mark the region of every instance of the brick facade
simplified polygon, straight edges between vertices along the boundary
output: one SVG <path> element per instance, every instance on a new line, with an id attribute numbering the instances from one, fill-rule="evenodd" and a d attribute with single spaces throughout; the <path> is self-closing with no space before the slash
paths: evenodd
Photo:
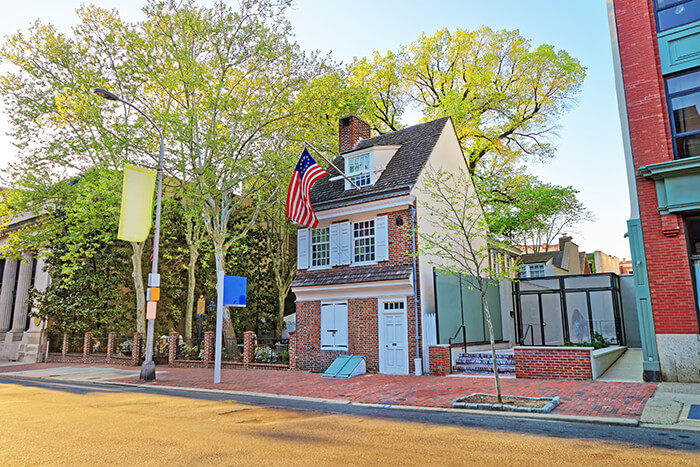
<path id="1" fill-rule="evenodd" d="M 669 118 L 660 63 L 652 0 L 615 0 L 615 11 L 633 157 L 635 170 L 645 165 L 674 160 Z M 697 315 L 685 233 L 681 216 L 677 214 L 659 215 L 655 181 L 637 175 L 636 181 L 652 303 L 656 333 L 661 334 L 687 334 L 698 333 Z"/>
<path id="2" fill-rule="evenodd" d="M 591 349 L 552 348 L 522 347 L 514 347 L 516 377 L 534 379 L 560 379 L 589 380 L 593 378 L 591 360 Z"/>
<path id="3" fill-rule="evenodd" d="M 321 301 L 298 301 L 296 305 L 296 364 L 299 369 L 322 372 L 342 353 L 365 356 L 368 373 L 375 373 L 379 371 L 379 323 L 378 312 L 379 300 L 375 297 L 348 299 L 348 351 L 320 350 L 321 325 L 320 321 Z M 373 265 L 361 266 L 335 266 L 332 271 L 363 272 L 378 271 L 387 267 L 412 265 L 411 217 L 410 210 L 404 209 L 377 214 L 387 216 L 388 224 L 388 237 L 389 259 Z M 416 329 L 413 295 L 398 298 L 406 298 L 408 346 L 408 368 L 412 370 L 412 363 L 416 356 Z M 327 270 L 297 270 L 297 277 L 301 278 L 325 274 Z M 397 220 L 400 216 L 401 222 L 397 226 Z"/>

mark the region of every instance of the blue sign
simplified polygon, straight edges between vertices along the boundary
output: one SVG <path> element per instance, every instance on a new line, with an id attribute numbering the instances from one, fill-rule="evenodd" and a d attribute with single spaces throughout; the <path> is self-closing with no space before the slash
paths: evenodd
<path id="1" fill-rule="evenodd" d="M 247 289 L 247 278 L 244 277 L 224 275 L 223 294 L 223 306 L 244 307 L 246 306 Z"/>

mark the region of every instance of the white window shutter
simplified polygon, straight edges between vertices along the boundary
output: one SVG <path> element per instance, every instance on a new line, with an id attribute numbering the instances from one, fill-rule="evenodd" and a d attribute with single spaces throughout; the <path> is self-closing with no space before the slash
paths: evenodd
<path id="1" fill-rule="evenodd" d="M 340 264 L 339 260 L 340 252 L 340 237 L 339 232 L 340 228 L 339 224 L 335 223 L 330 225 L 330 266 L 336 266 Z"/>
<path id="2" fill-rule="evenodd" d="M 374 223 L 375 229 L 375 257 L 377 261 L 385 261 L 389 259 L 388 236 L 388 216 L 377 216 Z"/>
<path id="3" fill-rule="evenodd" d="M 297 269 L 307 269 L 309 266 L 309 229 L 299 229 L 297 232 Z"/>
<path id="4" fill-rule="evenodd" d="M 329 332 L 329 330 L 335 329 L 334 324 L 334 304 L 323 304 L 321 307 L 321 337 L 320 341 L 321 345 L 321 349 L 334 347 L 334 338 L 333 333 Z"/>
<path id="5" fill-rule="evenodd" d="M 340 248 L 339 253 L 339 265 L 347 265 L 351 263 L 351 259 L 352 257 L 351 253 L 352 249 L 352 237 L 351 233 L 352 231 L 350 222 L 344 222 L 339 224 L 339 244 Z"/>
<path id="6" fill-rule="evenodd" d="M 338 347 L 348 348 L 348 326 L 347 303 L 335 304 L 335 314 L 334 325 L 338 331 L 335 337 L 335 345 Z"/>

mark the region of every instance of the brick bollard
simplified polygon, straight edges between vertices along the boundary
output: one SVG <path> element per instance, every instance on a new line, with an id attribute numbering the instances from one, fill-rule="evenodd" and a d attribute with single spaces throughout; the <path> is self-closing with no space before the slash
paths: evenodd
<path id="1" fill-rule="evenodd" d="M 206 331 L 204 334 L 204 353 L 203 358 L 206 363 L 210 362 L 214 360 L 215 344 L 215 331 Z"/>
<path id="2" fill-rule="evenodd" d="M 88 359 L 90 356 L 92 349 L 92 343 L 93 333 L 91 332 L 86 332 L 84 336 L 83 355 L 83 359 Z"/>
<path id="3" fill-rule="evenodd" d="M 289 332 L 289 341 L 288 348 L 289 364 L 290 368 L 296 368 L 296 332 Z"/>
<path id="4" fill-rule="evenodd" d="M 171 332 L 169 336 L 168 347 L 168 364 L 170 365 L 174 363 L 177 357 L 178 346 L 179 344 L 179 333 L 175 332 Z"/>
<path id="5" fill-rule="evenodd" d="M 62 355 L 62 360 L 67 355 L 69 347 L 69 334 L 68 332 L 64 332 L 63 336 L 62 349 L 61 351 Z"/>
<path id="6" fill-rule="evenodd" d="M 113 357 L 115 351 L 116 339 L 116 332 L 109 332 L 108 335 L 107 351 L 106 356 L 107 360 L 111 360 Z"/>
<path id="7" fill-rule="evenodd" d="M 252 331 L 245 331 L 244 334 L 243 362 L 245 366 L 249 365 L 253 360 L 254 350 L 256 339 L 256 334 Z"/>
<path id="8" fill-rule="evenodd" d="M 140 342 L 141 344 L 142 333 L 138 332 L 135 332 L 133 337 L 132 354 L 132 366 L 139 366 L 141 357 L 141 347 Z"/>

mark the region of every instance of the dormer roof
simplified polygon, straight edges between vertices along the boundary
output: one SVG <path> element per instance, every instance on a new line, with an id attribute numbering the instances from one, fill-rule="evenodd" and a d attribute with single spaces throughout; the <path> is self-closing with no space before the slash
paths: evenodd
<path id="1" fill-rule="evenodd" d="M 340 175 L 332 166 L 327 169 L 330 176 L 320 179 L 312 188 L 310 194 L 312 205 L 316 212 L 356 204 L 390 198 L 408 194 L 414 186 L 438 139 L 450 117 L 444 117 L 433 121 L 408 127 L 394 132 L 358 141 L 352 149 L 352 152 L 377 146 L 400 146 L 374 185 L 364 187 L 360 190 L 354 189 L 345 190 L 345 181 L 342 179 L 331 181 L 333 177 Z M 339 155 L 333 162 L 339 168 L 345 167 L 343 155 Z"/>

